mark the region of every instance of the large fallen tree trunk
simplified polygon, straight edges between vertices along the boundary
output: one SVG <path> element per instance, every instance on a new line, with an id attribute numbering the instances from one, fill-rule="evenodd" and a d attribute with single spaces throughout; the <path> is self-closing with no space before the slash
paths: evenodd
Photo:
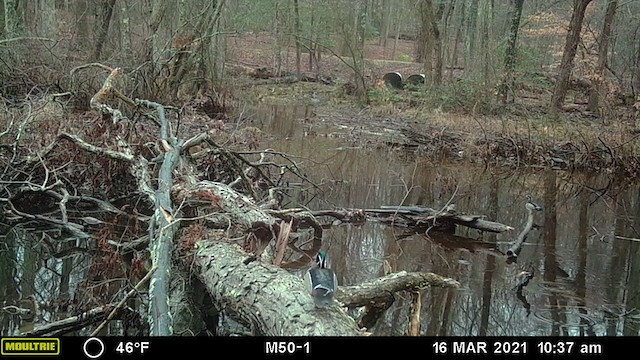
<path id="1" fill-rule="evenodd" d="M 304 288 L 302 278 L 291 274 L 285 270 L 272 265 L 255 261 L 244 264 L 249 255 L 237 246 L 226 242 L 205 240 L 197 243 L 198 247 L 195 256 L 195 263 L 200 270 L 197 274 L 212 295 L 217 307 L 226 311 L 238 320 L 254 329 L 257 335 L 272 336 L 310 336 L 317 335 L 340 336 L 355 336 L 361 334 L 354 320 L 336 306 L 324 309 L 316 309 L 312 299 Z"/>
<path id="2" fill-rule="evenodd" d="M 316 308 L 312 298 L 304 288 L 302 278 L 276 266 L 258 261 L 251 261 L 252 257 L 236 245 L 224 241 L 204 240 L 198 242 L 194 260 L 196 273 L 213 297 L 216 306 L 230 313 L 235 318 L 247 325 L 259 335 L 270 336 L 353 336 L 362 334 L 355 321 L 344 312 L 340 307 Z M 389 305 L 389 296 L 393 299 L 393 293 L 406 290 L 410 291 L 430 286 L 443 287 L 459 287 L 459 282 L 430 273 L 415 273 L 399 272 L 358 286 L 340 287 L 336 299 L 347 307 L 375 306 L 378 301 Z"/>

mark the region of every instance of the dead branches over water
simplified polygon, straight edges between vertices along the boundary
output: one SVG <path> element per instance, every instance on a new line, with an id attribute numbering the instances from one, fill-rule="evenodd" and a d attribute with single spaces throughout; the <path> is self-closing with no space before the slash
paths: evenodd
<path id="1" fill-rule="evenodd" d="M 120 319 L 119 333 L 166 335 L 186 332 L 199 333 L 195 324 L 182 322 L 186 315 L 200 312 L 185 287 L 175 287 L 175 281 L 187 281 L 190 287 L 200 287 L 213 296 L 212 305 L 235 315 L 258 334 L 355 335 L 360 333 L 355 321 L 338 310 L 330 318 L 307 311 L 314 304 L 310 296 L 303 296 L 302 282 L 295 271 L 304 270 L 323 246 L 323 226 L 317 218 L 330 215 L 336 222 L 364 223 L 366 216 L 362 210 L 313 212 L 307 209 L 282 209 L 292 180 L 316 188 L 290 156 L 270 149 L 255 151 L 238 151 L 220 126 L 203 132 L 188 121 L 190 114 L 181 114 L 159 103 L 141 99 L 127 99 L 117 88 L 121 70 L 93 63 L 89 68 L 99 68 L 108 72 L 102 87 L 92 98 L 91 105 L 95 111 L 78 116 L 49 117 L 45 111 L 37 116 L 17 111 L 25 119 L 13 118 L 1 134 L 2 150 L 0 157 L 3 172 L 0 184 L 4 234 L 11 234 L 11 249 L 31 249 L 38 262 L 51 263 L 48 267 L 60 267 L 62 271 L 51 273 L 47 290 L 32 284 L 35 292 L 45 292 L 37 299 L 51 299 L 45 306 L 48 315 L 37 318 L 32 333 L 62 333 L 81 330 L 89 335 L 98 321 L 105 329 Z M 415 283 L 409 280 L 392 292 L 427 286 L 455 286 L 433 281 Z M 301 320 L 277 331 L 267 325 L 296 317 Z M 238 285 L 247 280 L 243 291 L 256 297 L 238 298 Z M 368 326 L 381 314 L 386 305 L 370 313 Z M 345 306 L 363 306 L 344 295 Z M 83 313 L 94 314 L 88 322 L 77 317 Z M 150 276 L 148 290 L 134 285 L 143 283 Z M 38 138 L 42 131 L 48 131 L 47 137 Z M 364 300 L 377 294 L 359 296 Z M 280 285 L 269 288 L 265 282 Z M 264 314 L 275 314 L 272 320 Z"/>

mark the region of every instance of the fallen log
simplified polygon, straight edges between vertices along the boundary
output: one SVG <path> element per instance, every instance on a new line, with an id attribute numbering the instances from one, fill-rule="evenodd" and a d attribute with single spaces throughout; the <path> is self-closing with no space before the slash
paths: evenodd
<path id="1" fill-rule="evenodd" d="M 213 301 L 217 308 L 223 309 L 237 320 L 247 325 L 259 335 L 268 336 L 356 336 L 361 334 L 354 320 L 337 306 L 322 309 L 318 309 L 304 287 L 302 277 L 298 277 L 279 267 L 258 261 L 252 261 L 245 264 L 248 254 L 236 245 L 221 241 L 205 240 L 198 242 L 194 260 L 195 271 L 202 282 L 213 297 Z M 186 259 L 187 265 L 191 265 L 191 259 Z"/>
<path id="2" fill-rule="evenodd" d="M 296 75 L 292 75 L 279 77 L 263 77 L 253 82 L 252 85 L 262 85 L 285 84 L 290 84 L 298 82 L 316 82 L 321 83 L 327 85 L 332 85 L 332 80 L 318 77 L 313 77 L 302 74 L 300 76 Z"/>
<path id="3" fill-rule="evenodd" d="M 354 286 L 339 287 L 336 297 L 343 305 L 349 308 L 355 308 L 364 306 L 364 311 L 358 322 L 359 327 L 368 329 L 372 328 L 388 308 L 390 308 L 395 300 L 394 294 L 400 291 L 405 291 L 414 292 L 427 287 L 450 287 L 457 288 L 460 284 L 455 280 L 432 273 L 414 272 L 400 271 L 402 272 L 394 273 Z"/>
<path id="4" fill-rule="evenodd" d="M 393 302 L 393 293 L 400 291 L 413 291 L 427 287 L 458 287 L 459 283 L 455 280 L 431 273 L 401 272 L 392 274 L 355 286 L 339 287 L 335 298 L 346 307 L 353 308 L 365 306 L 372 309 L 378 309 L 377 314 L 365 321 L 361 321 L 360 326 L 339 307 L 317 308 L 304 287 L 302 277 L 270 264 L 258 261 L 247 261 L 250 256 L 238 246 L 227 242 L 209 239 L 197 242 L 197 248 L 194 258 L 189 257 L 185 258 L 185 265 L 195 265 L 193 271 L 199 278 L 213 298 L 216 307 L 224 310 L 260 335 L 267 336 L 349 336 L 363 335 L 359 328 L 363 324 L 372 326 L 379 317 Z"/>
<path id="5" fill-rule="evenodd" d="M 534 219 L 533 215 L 533 211 L 527 207 L 528 212 L 528 216 L 526 224 L 518 236 L 507 250 L 506 252 L 506 256 L 511 259 L 515 259 L 519 254 L 521 250 L 522 246 L 526 239 L 528 234 L 531 230 L 533 226 Z"/>
<path id="6" fill-rule="evenodd" d="M 459 282 L 453 279 L 432 273 L 401 271 L 354 286 L 347 286 L 339 287 L 336 298 L 347 307 L 357 307 L 367 305 L 386 294 L 402 291 L 413 291 L 427 287 L 433 287 L 456 288 L 460 286 Z"/>
<path id="7" fill-rule="evenodd" d="M 381 206 L 381 209 L 365 209 L 366 214 L 374 214 L 386 222 L 394 224 L 402 224 L 406 226 L 432 226 L 443 225 L 445 226 L 460 225 L 484 231 L 499 233 L 515 229 L 510 226 L 496 222 L 484 220 L 482 215 L 473 215 L 461 214 L 452 209 L 439 211 L 434 209 L 415 206 Z"/>
<path id="8" fill-rule="evenodd" d="M 470 215 L 458 213 L 451 209 L 439 211 L 433 209 L 414 206 L 382 206 L 377 209 L 345 209 L 323 210 L 312 211 L 311 214 L 316 217 L 325 216 L 331 217 L 340 222 L 348 222 L 358 226 L 363 224 L 367 218 L 373 217 L 377 220 L 395 226 L 432 228 L 436 230 L 452 230 L 455 225 L 459 225 L 490 232 L 499 233 L 514 230 L 514 228 L 504 224 L 483 219 L 484 215 Z M 277 212 L 290 214 L 305 211 L 304 209 L 285 209 Z"/>

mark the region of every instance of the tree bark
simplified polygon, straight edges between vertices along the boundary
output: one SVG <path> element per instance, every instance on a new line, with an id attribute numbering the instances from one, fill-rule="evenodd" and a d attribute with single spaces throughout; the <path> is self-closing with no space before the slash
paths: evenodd
<path id="1" fill-rule="evenodd" d="M 186 257 L 189 266 L 195 265 L 195 271 L 213 297 L 216 307 L 223 309 L 236 319 L 252 328 L 260 336 L 353 336 L 362 335 L 354 320 L 336 306 L 317 310 L 311 297 L 304 287 L 302 278 L 283 269 L 258 260 L 252 260 L 239 246 L 226 242 L 209 239 L 198 242 L 195 258 Z M 355 286 L 339 287 L 335 298 L 346 307 L 374 306 L 379 303 L 389 304 L 389 295 L 399 291 L 414 291 L 428 286 L 437 287 L 459 287 L 458 281 L 430 273 L 410 273 L 402 271 Z M 366 321 L 370 327 L 374 323 L 374 319 Z"/>
<path id="2" fill-rule="evenodd" d="M 162 41 L 158 32 L 166 11 L 165 0 L 153 0 L 150 11 L 151 15 L 149 22 L 149 35 L 150 39 L 149 50 L 148 52 L 150 56 L 148 60 L 152 61 L 152 64 L 155 74 L 160 65 L 160 60 L 162 53 Z"/>
<path id="3" fill-rule="evenodd" d="M 97 29 L 95 42 L 95 46 L 92 58 L 97 61 L 100 58 L 102 50 L 108 34 L 111 19 L 116 0 L 103 0 L 102 5 L 100 9 L 100 23 Z"/>
<path id="4" fill-rule="evenodd" d="M 121 46 L 122 56 L 125 63 L 127 63 L 133 59 L 132 49 L 131 42 L 131 28 L 129 12 L 130 11 L 129 4 L 129 0 L 120 0 L 119 5 L 120 12 L 119 17 L 121 29 Z"/>
<path id="5" fill-rule="evenodd" d="M 509 36 L 505 53 L 505 71 L 502 82 L 499 88 L 501 100 L 503 104 L 506 104 L 508 97 L 508 92 L 513 86 L 513 74 L 516 62 L 517 48 L 517 39 L 523 6 L 524 0 L 513 0 L 513 11 L 511 19 L 511 24 Z"/>
<path id="6" fill-rule="evenodd" d="M 556 111 L 561 109 L 565 99 L 569 86 L 571 74 L 573 66 L 573 62 L 576 53 L 583 21 L 586 9 L 591 0 L 574 0 L 574 7 L 567 34 L 562 58 L 560 66 L 560 73 L 552 96 L 551 105 L 552 111 Z"/>
<path id="7" fill-rule="evenodd" d="M 356 336 L 360 334 L 355 321 L 340 310 L 337 306 L 320 310 L 316 309 L 312 299 L 304 288 L 302 278 L 291 274 L 284 269 L 258 261 L 247 262 L 248 255 L 236 245 L 224 242 L 207 240 L 198 242 L 198 247 L 194 259 L 200 279 L 212 294 L 216 307 L 224 310 L 241 322 L 249 325 L 258 335 L 269 336 L 311 336 L 316 335 L 339 336 Z M 191 257 L 188 257 L 189 263 L 184 266 L 191 266 Z"/>
<path id="8" fill-rule="evenodd" d="M 315 43 L 317 38 L 317 35 L 315 29 L 315 19 L 314 15 L 315 11 L 314 4 L 314 0 L 310 0 L 310 13 L 309 28 L 311 32 L 310 38 L 308 42 L 309 44 L 308 52 L 309 50 L 308 59 L 308 70 L 309 72 L 313 71 L 313 67 L 316 48 L 317 47 Z"/>
<path id="9" fill-rule="evenodd" d="M 354 60 L 356 91 L 357 96 L 363 103 L 368 104 L 369 102 L 364 75 L 365 68 L 364 59 L 365 61 L 364 52 L 366 22 L 368 11 L 368 0 L 362 0 L 358 2 L 356 16 L 356 23 L 354 45 L 352 53 Z"/>
<path id="10" fill-rule="evenodd" d="M 589 99 L 587 110 L 596 112 L 599 108 L 600 99 L 604 94 L 604 71 L 607 65 L 608 47 L 611 34 L 611 29 L 617 8 L 618 0 L 609 0 L 607 6 L 601 35 L 598 48 L 598 61 L 595 74 L 592 80 L 592 86 L 590 90 Z"/>
<path id="11" fill-rule="evenodd" d="M 634 67 L 634 73 L 633 71 L 634 78 L 632 83 L 632 87 L 634 95 L 635 96 L 636 96 L 640 95 L 640 41 L 638 41 L 638 43 L 636 47 L 636 59 Z"/>
<path id="12" fill-rule="evenodd" d="M 55 0 L 41 0 L 39 8 L 41 15 L 41 26 L 42 36 L 49 37 L 53 38 L 57 36 L 57 24 L 56 19 Z"/>
<path id="13" fill-rule="evenodd" d="M 379 45 L 383 47 L 383 52 L 386 57 L 386 52 L 388 39 L 390 32 L 392 22 L 391 20 L 392 6 L 393 0 L 383 0 L 383 13 L 381 31 L 381 35 L 379 41 Z"/>
<path id="14" fill-rule="evenodd" d="M 477 61 L 474 59 L 478 59 L 476 51 L 477 45 L 477 36 L 476 38 L 477 29 L 478 7 L 479 7 L 478 0 L 471 0 L 470 6 L 466 15 L 467 19 L 466 39 L 466 43 L 464 56 L 465 60 L 465 74 L 473 74 L 477 65 Z"/>
<path id="15" fill-rule="evenodd" d="M 19 0 L 4 0 L 4 37 L 8 39 L 21 35 L 24 30 L 24 21 L 19 8 Z"/>
<path id="16" fill-rule="evenodd" d="M 450 43 L 449 36 L 450 38 L 449 27 L 452 15 L 456 8 L 456 0 L 451 0 L 448 4 L 443 14 L 442 21 L 441 43 L 442 43 L 441 57 L 443 62 L 449 60 L 449 53 Z"/>
<path id="17" fill-rule="evenodd" d="M 440 85 L 442 81 L 442 46 L 439 29 L 436 16 L 433 11 L 433 5 L 431 0 L 423 0 L 421 4 L 422 22 L 422 26 L 426 35 L 426 39 L 427 43 L 425 47 L 424 61 L 425 67 L 425 76 L 427 76 L 425 83 L 431 85 L 431 84 Z M 433 62 L 435 62 L 435 66 L 432 67 Z"/>
<path id="18" fill-rule="evenodd" d="M 456 34 L 454 40 L 452 54 L 450 63 L 454 67 L 458 67 L 458 50 L 462 37 L 462 32 L 465 25 L 466 0 L 463 0 L 461 5 L 460 16 L 460 21 L 459 25 L 456 30 Z M 450 79 L 454 78 L 453 77 L 453 71 L 450 72 Z"/>
<path id="19" fill-rule="evenodd" d="M 395 36 L 393 47 L 392 50 L 391 60 L 395 60 L 396 51 L 398 44 L 400 35 L 401 27 L 401 16 L 399 10 L 397 13 L 396 23 Z"/>
<path id="20" fill-rule="evenodd" d="M 76 31 L 75 44 L 74 44 L 77 49 L 86 49 L 89 37 L 88 32 L 88 15 L 87 15 L 89 8 L 88 4 L 89 0 L 78 0 L 74 8 L 74 12 L 76 25 Z"/>
<path id="21" fill-rule="evenodd" d="M 300 38 L 301 34 L 300 31 L 301 27 L 300 24 L 299 5 L 298 0 L 293 0 L 294 10 L 294 32 L 295 36 L 296 54 L 296 75 L 299 76 L 301 75 L 301 47 Z"/>

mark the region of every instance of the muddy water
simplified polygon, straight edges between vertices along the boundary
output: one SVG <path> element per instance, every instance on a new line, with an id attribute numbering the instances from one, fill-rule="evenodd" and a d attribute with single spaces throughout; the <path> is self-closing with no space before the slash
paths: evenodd
<path id="1" fill-rule="evenodd" d="M 341 285 L 352 285 L 378 277 L 386 271 L 429 271 L 458 280 L 462 286 L 457 289 L 426 289 L 421 292 L 421 334 L 426 335 L 477 335 L 500 336 L 536 335 L 640 335 L 640 244 L 636 238 L 640 238 L 640 187 L 636 184 L 616 184 L 604 174 L 580 174 L 543 170 L 490 169 L 465 163 L 437 164 L 426 159 L 394 151 L 350 147 L 348 133 L 343 139 L 335 135 L 349 130 L 328 127 L 313 128 L 304 121 L 314 110 L 307 107 L 291 107 L 265 106 L 250 114 L 253 124 L 272 136 L 264 145 L 294 155 L 307 176 L 318 184 L 320 192 L 313 190 L 306 184 L 290 191 L 294 199 L 290 206 L 305 205 L 312 209 L 355 208 L 376 208 L 382 205 L 420 205 L 439 209 L 451 200 L 460 212 L 486 215 L 488 219 L 513 226 L 516 230 L 507 234 L 482 233 L 474 229 L 458 228 L 455 237 L 431 233 L 413 234 L 406 229 L 370 222 L 360 228 L 345 224 L 326 230 L 324 241 L 329 243 L 329 254 Z M 381 335 L 403 335 L 407 332 L 411 294 L 398 292 L 394 303 L 372 331 Z M 527 215 L 524 205 L 529 193 L 545 210 L 535 214 L 536 228 L 530 233 L 517 262 L 509 264 L 495 248 L 503 251 L 524 225 Z M 515 290 L 516 276 L 522 269 L 534 271 L 534 277 L 520 293 Z"/>

